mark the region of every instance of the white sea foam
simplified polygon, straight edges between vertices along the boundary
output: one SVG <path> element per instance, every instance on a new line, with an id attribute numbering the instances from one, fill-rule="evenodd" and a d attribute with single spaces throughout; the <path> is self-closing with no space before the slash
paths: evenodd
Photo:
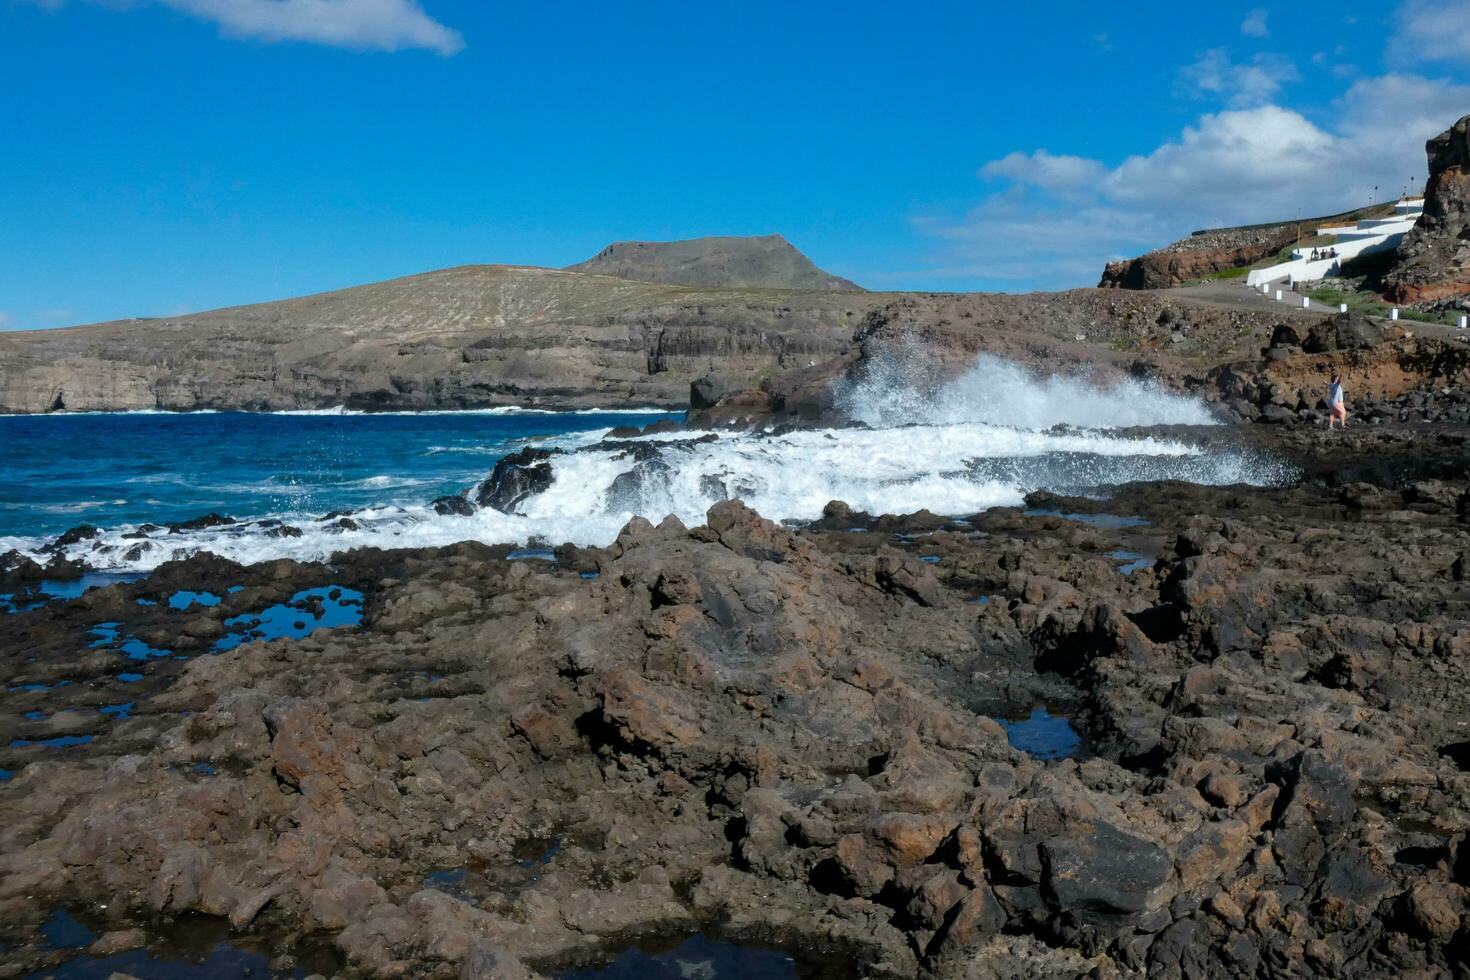
<path id="1" fill-rule="evenodd" d="M 428 484 L 429 480 L 390 475 L 376 475 L 371 477 L 349 482 L 341 485 L 349 488 L 364 489 L 396 489 L 416 487 Z"/>
<path id="2" fill-rule="evenodd" d="M 176 534 L 155 533 L 144 539 L 123 538 L 131 526 L 104 531 L 99 544 L 80 542 L 70 553 L 99 568 L 142 570 L 202 550 L 247 563 L 283 557 L 317 561 L 346 549 L 442 546 L 464 540 L 519 544 L 534 538 L 585 545 L 606 545 L 635 514 L 656 520 L 673 513 L 690 525 L 701 523 L 709 506 L 728 496 L 738 497 L 772 520 L 808 521 L 819 517 L 825 504 L 837 498 L 870 513 L 908 513 L 922 508 L 954 516 L 1021 502 L 1028 491 L 1041 488 L 1084 492 L 1132 481 L 1171 479 L 1207 484 L 1278 484 L 1293 477 L 1287 466 L 1243 451 L 1207 451 L 1170 436 L 1126 436 L 1113 430 L 1128 426 L 1211 423 L 1206 405 L 1135 381 L 1096 386 L 1076 376 L 1039 378 L 1007 362 L 984 356 L 958 380 L 930 382 L 923 361 L 902 351 L 838 395 L 848 410 L 873 428 L 730 434 L 702 443 L 696 431 L 641 437 L 662 444 L 657 460 L 640 463 L 619 443 L 599 444 L 608 430 L 572 433 L 535 443 L 576 450 L 551 459 L 554 479 L 547 490 L 523 501 L 512 515 L 484 508 L 469 516 L 437 515 L 424 501 L 354 513 L 355 531 L 298 512 L 273 515 L 301 529 L 300 537 L 274 537 L 245 524 Z M 408 486 L 387 473 L 358 482 L 365 487 Z M 0 546 L 35 550 L 43 541 L 7 539 Z M 442 451 L 473 452 L 473 447 L 442 447 Z"/>
<path id="3" fill-rule="evenodd" d="M 982 354 L 968 371 L 953 380 L 939 377 L 933 361 L 921 347 L 898 342 L 873 359 L 865 378 L 838 391 L 838 401 L 852 416 L 874 426 L 891 426 L 923 421 L 934 423 L 984 423 L 1039 430 L 1058 425 L 1099 428 L 1160 425 L 1212 425 L 1218 423 L 1202 401 L 1167 391 L 1155 383 L 1130 378 L 1096 386 L 1085 374 L 1058 374 L 1042 377 L 1012 362 Z"/>

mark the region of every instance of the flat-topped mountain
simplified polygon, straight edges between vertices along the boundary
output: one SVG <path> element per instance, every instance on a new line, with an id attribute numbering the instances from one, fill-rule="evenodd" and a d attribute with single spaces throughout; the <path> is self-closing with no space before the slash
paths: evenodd
<path id="1" fill-rule="evenodd" d="M 64 329 L 0 333 L 0 412 L 159 410 L 439 409 L 529 406 L 551 409 L 689 404 L 691 382 L 711 371 L 734 391 L 750 388 L 781 372 L 819 365 L 845 353 L 878 323 L 897 324 L 967 362 L 980 350 L 1050 364 L 1130 361 L 1184 329 L 1190 344 L 1165 346 L 1210 360 L 1233 356 L 1237 346 L 1259 348 L 1265 338 L 1243 330 L 1235 312 L 1200 306 L 1174 314 L 1150 296 L 1120 303 L 1116 293 L 1086 290 L 1055 294 L 929 294 L 664 284 L 526 266 L 480 265 L 454 268 L 297 298 L 170 317 L 126 320 Z M 1261 315 L 1261 331 L 1284 315 L 1273 310 Z"/>
<path id="2" fill-rule="evenodd" d="M 692 379 L 712 369 L 729 378 L 755 378 L 759 373 L 834 355 L 848 343 L 856 322 L 880 294 L 666 285 L 524 266 L 483 265 L 460 267 L 298 298 L 164 318 L 129 320 L 45 331 L 0 332 L 0 412 L 167 409 L 274 410 L 344 406 L 367 409 L 470 408 L 513 405 L 572 408 L 683 404 Z"/>
<path id="3" fill-rule="evenodd" d="M 668 242 L 620 242 L 609 245 L 591 259 L 569 267 L 567 271 L 603 275 L 644 282 L 690 285 L 834 291 L 862 291 L 855 283 L 823 271 L 779 234 L 754 237 L 708 237 Z"/>

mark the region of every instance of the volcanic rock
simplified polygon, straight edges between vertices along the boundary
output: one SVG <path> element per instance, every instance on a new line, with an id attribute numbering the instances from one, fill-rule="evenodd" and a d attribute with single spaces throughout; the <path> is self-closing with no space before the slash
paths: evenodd
<path id="1" fill-rule="evenodd" d="M 1389 295 L 1396 303 L 1428 303 L 1470 293 L 1470 114 L 1427 142 L 1429 177 L 1426 186 L 1423 216 L 1399 244 L 1394 264 L 1385 275 Z"/>
<path id="2" fill-rule="evenodd" d="M 567 271 L 593 274 L 654 283 L 777 289 L 802 289 L 845 292 L 862 291 L 860 286 L 821 270 L 779 234 L 757 237 L 711 237 L 669 242 L 620 242 L 609 245 L 590 260 L 568 267 Z"/>
<path id="3" fill-rule="evenodd" d="M 1385 340 L 1385 329 L 1377 323 L 1362 315 L 1351 313 L 1340 313 L 1313 326 L 1306 337 L 1300 344 L 1304 352 L 1316 354 L 1344 350 L 1364 350 L 1373 348 Z"/>
<path id="4" fill-rule="evenodd" d="M 507 455 L 498 461 L 490 474 L 474 492 L 474 502 L 482 507 L 490 507 L 510 514 L 517 505 L 528 497 L 542 492 L 550 486 L 554 478 L 552 466 L 548 461 L 555 456 L 563 454 L 561 450 L 527 447 Z"/>
<path id="5" fill-rule="evenodd" d="M 690 384 L 690 408 L 695 411 L 714 407 L 727 392 L 727 388 L 711 371 Z"/>
<path id="6" fill-rule="evenodd" d="M 711 507 L 701 527 L 633 519 L 609 548 L 557 549 L 558 563 L 507 561 L 508 546 L 337 553 L 327 565 L 194 558 L 45 608 L 0 616 L 0 651 L 9 687 L 0 708 L 0 885 L 0 965 L 16 976 L 59 969 L 39 930 L 53 910 L 76 903 L 99 936 L 211 920 L 252 942 L 320 934 L 342 958 L 334 973 L 357 977 L 541 975 L 612 953 L 632 935 L 705 929 L 736 940 L 808 946 L 861 975 L 952 980 L 994 975 L 1252 977 L 1306 970 L 1343 977 L 1454 975 L 1466 924 L 1470 596 L 1452 571 L 1466 551 L 1467 427 L 1383 425 L 1333 433 L 1275 426 L 1170 431 L 1288 458 L 1303 479 L 1274 487 L 1127 484 L 1104 500 L 1047 494 L 961 519 L 924 512 L 868 518 L 834 502 L 819 526 L 783 528 L 734 500 Z M 224 625 L 326 585 L 365 593 L 362 626 L 214 650 Z M 1052 758 L 1024 738 L 1037 706 L 1077 736 Z M 104 621 L 170 655 L 144 661 L 91 644 Z M 520 453 L 490 489 L 512 502 L 551 453 Z M 182 613 L 156 600 L 179 588 L 213 591 L 221 605 Z M 1125 576 L 1111 556 L 1124 547 L 1153 561 Z M 1100 513 L 1140 518 L 1114 528 Z M 97 707 L 130 703 L 127 718 Z"/>
<path id="7" fill-rule="evenodd" d="M 431 505 L 436 514 L 445 515 L 470 516 L 475 512 L 475 505 L 466 497 L 459 495 L 447 495 L 435 499 Z"/>

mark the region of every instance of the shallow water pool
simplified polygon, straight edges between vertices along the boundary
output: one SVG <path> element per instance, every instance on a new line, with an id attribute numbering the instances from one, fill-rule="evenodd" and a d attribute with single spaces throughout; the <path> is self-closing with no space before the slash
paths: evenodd
<path id="1" fill-rule="evenodd" d="M 225 626 L 233 631 L 215 643 L 212 649 L 216 652 L 228 651 L 248 642 L 281 639 L 301 639 L 320 629 L 329 629 L 360 625 L 362 621 L 364 597 L 362 593 L 337 586 L 327 586 L 298 592 L 286 603 L 272 606 L 258 613 L 237 616 L 225 621 Z M 297 608 L 305 603 L 307 608 Z"/>
<path id="2" fill-rule="evenodd" d="M 1081 749 L 1083 741 L 1068 718 L 1051 715 L 1045 707 L 1037 706 L 1027 718 L 1016 721 L 997 719 L 1006 732 L 1008 739 L 1013 747 L 1037 758 L 1047 760 L 1064 758 L 1076 755 Z"/>
<path id="3" fill-rule="evenodd" d="M 797 956 L 780 949 L 695 935 L 669 945 L 642 945 L 622 951 L 606 966 L 577 968 L 556 973 L 558 980 L 845 980 L 856 976 L 857 972 L 839 958 L 806 954 Z"/>

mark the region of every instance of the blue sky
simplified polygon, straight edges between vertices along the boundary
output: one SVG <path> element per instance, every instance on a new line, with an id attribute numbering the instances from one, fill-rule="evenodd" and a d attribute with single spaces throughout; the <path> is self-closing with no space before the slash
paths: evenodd
<path id="1" fill-rule="evenodd" d="M 1470 110 L 1470 0 L 1316 4 L 1105 4 L 845 3 L 499 2 L 495 0 L 0 0 L 0 328 L 21 329 L 184 312 L 297 295 L 465 263 L 572 264 L 614 240 L 782 232 L 823 267 L 875 289 L 1016 290 L 1094 285 L 1105 260 L 1158 246 L 1196 227 L 1336 210 L 1423 178 L 1423 140 Z"/>

